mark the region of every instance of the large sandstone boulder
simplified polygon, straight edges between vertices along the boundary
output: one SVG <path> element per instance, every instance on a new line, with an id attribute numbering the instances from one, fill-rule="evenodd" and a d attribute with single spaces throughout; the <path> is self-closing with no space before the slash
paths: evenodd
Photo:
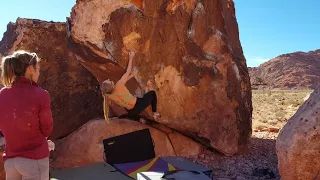
<path id="1" fill-rule="evenodd" d="M 56 142 L 56 149 L 53 155 L 53 162 L 51 163 L 52 169 L 63 169 L 100 162 L 104 162 L 103 156 L 104 152 L 103 140 L 112 137 L 148 128 L 150 129 L 151 135 L 154 140 L 155 146 L 155 151 L 157 156 L 197 156 L 202 152 L 203 148 L 201 145 L 186 137 L 178 133 L 167 128 L 162 128 L 158 127 L 154 128 L 141 123 L 129 120 L 113 118 L 108 125 L 104 120 L 93 120 L 82 126 L 81 128 L 62 140 Z"/>
<path id="2" fill-rule="evenodd" d="M 301 106 L 297 112 L 288 122 L 281 131 L 277 139 L 276 146 L 277 150 L 278 162 L 279 171 L 283 180 L 302 180 L 320 179 L 320 86 L 311 95 L 309 99 Z"/>
<path id="3" fill-rule="evenodd" d="M 68 20 L 68 35 L 70 44 L 75 55 L 79 62 L 91 72 L 100 82 L 106 79 L 117 81 L 125 71 L 128 62 L 127 53 L 132 50 L 137 52 L 134 62 L 134 67 L 139 71 L 136 79 L 128 83 L 129 90 L 140 97 L 146 87 L 156 89 L 158 97 L 158 109 L 162 117 L 159 122 L 179 131 L 227 155 L 231 155 L 241 151 L 247 145 L 248 139 L 251 134 L 251 114 L 252 110 L 251 97 L 251 90 L 248 71 L 239 38 L 233 0 L 203 0 L 199 1 L 191 0 L 150 0 L 146 1 L 140 0 L 133 1 L 134 5 L 127 0 L 78 0 L 72 11 L 71 16 Z"/>
<path id="4" fill-rule="evenodd" d="M 0 54 L 5 55 L 9 54 L 16 50 L 26 50 L 36 52 L 42 60 L 41 65 L 41 73 L 39 81 L 39 85 L 48 91 L 51 97 L 52 103 L 52 110 L 54 122 L 54 129 L 52 138 L 58 138 L 66 136 L 84 124 L 89 120 L 95 118 L 103 117 L 102 104 L 102 97 L 99 91 L 99 84 L 95 77 L 83 67 L 68 49 L 65 23 L 55 23 L 29 19 L 18 19 L 16 23 L 12 23 L 8 24 L 8 28 L 0 44 Z"/>

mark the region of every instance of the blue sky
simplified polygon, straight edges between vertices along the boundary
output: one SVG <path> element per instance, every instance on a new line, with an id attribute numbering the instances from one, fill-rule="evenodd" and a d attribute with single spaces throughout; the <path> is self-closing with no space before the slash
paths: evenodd
<path id="1" fill-rule="evenodd" d="M 17 17 L 26 18 L 31 18 L 49 21 L 53 21 L 66 22 L 66 17 L 70 16 L 71 9 L 77 0 L 2 0 L 0 8 L 0 39 L 2 39 L 3 35 L 7 28 L 7 24 L 11 21 L 12 22 L 16 22 Z"/>
<path id="2" fill-rule="evenodd" d="M 256 66 L 265 61 L 272 58 L 285 53 L 289 53 L 297 51 L 308 51 L 320 49 L 320 13 L 319 9 L 320 5 L 320 0 L 241 0 L 234 0 L 236 8 L 236 12 L 240 33 L 240 38 L 248 66 Z"/>
<path id="3" fill-rule="evenodd" d="M 256 66 L 268 60 L 281 54 L 299 51 L 308 51 L 320 49 L 320 13 L 319 9 L 320 5 L 320 0 L 308 0 L 304 1 L 300 0 L 234 0 L 236 7 L 236 14 L 239 26 L 240 38 L 248 66 Z M 76 0 L 7 0 L 1 3 L 0 17 L 0 39 L 6 30 L 6 27 L 9 21 L 15 22 L 18 17 L 33 18 L 50 21 L 51 20 L 65 22 L 66 17 L 70 16 L 70 11 Z"/>

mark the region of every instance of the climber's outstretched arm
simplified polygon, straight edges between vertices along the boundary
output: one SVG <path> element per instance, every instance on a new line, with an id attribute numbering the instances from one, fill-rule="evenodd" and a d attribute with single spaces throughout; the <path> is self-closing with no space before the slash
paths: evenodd
<path id="1" fill-rule="evenodd" d="M 129 61 L 128 66 L 126 72 L 121 78 L 118 82 L 118 83 L 122 83 L 124 84 L 130 79 L 133 77 L 134 77 L 134 73 L 131 74 L 132 68 L 133 56 L 134 58 L 135 54 L 134 52 L 129 52 Z"/>
<path id="2" fill-rule="evenodd" d="M 134 77 L 136 76 L 137 72 L 137 70 L 135 68 L 132 73 L 129 75 L 127 80 L 129 80 Z"/>

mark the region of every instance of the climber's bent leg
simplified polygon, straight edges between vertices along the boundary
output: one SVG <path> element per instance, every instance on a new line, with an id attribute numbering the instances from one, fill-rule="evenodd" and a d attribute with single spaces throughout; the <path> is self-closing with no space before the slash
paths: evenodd
<path id="1" fill-rule="evenodd" d="M 136 120 L 138 120 L 141 118 L 139 117 L 138 119 L 138 114 L 140 114 L 142 112 L 150 105 L 152 106 L 152 109 L 153 113 L 156 113 L 157 107 L 157 97 L 155 91 L 150 91 L 144 95 L 143 98 L 137 98 L 137 100 L 135 105 L 133 109 L 129 110 L 128 111 L 128 116 Z"/>

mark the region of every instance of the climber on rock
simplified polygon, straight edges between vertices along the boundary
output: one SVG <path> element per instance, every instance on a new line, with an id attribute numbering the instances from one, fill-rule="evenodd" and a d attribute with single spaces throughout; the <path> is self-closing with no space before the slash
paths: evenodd
<path id="1" fill-rule="evenodd" d="M 104 81 L 101 85 L 101 89 L 104 99 L 104 113 L 106 121 L 109 123 L 108 114 L 109 105 L 109 101 L 114 102 L 119 105 L 123 107 L 127 110 L 128 114 L 128 118 L 145 123 L 147 122 L 138 115 L 142 112 L 151 104 L 153 115 L 154 120 L 156 120 L 161 116 L 157 111 L 157 97 L 155 91 L 149 91 L 141 98 L 136 97 L 131 94 L 125 85 L 127 81 L 136 76 L 137 71 L 132 71 L 132 64 L 135 53 L 133 52 L 129 52 L 129 61 L 128 66 L 126 72 L 116 84 L 112 81 L 108 79 Z"/>

